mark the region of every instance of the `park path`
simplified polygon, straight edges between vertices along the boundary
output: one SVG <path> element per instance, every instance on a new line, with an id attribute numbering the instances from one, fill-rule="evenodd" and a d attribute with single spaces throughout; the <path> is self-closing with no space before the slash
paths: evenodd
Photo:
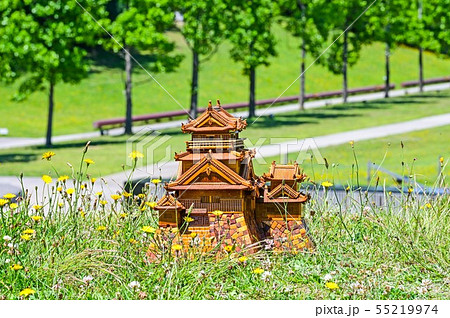
<path id="1" fill-rule="evenodd" d="M 0 149 L 7 149 L 41 145 L 45 144 L 45 138 L 30 138 L 8 137 L 0 137 Z M 99 131 L 92 131 L 92 132 L 55 136 L 52 139 L 54 143 L 58 143 L 79 140 L 86 140 L 102 136 Z M 261 108 L 256 110 L 256 116 L 265 116 L 294 111 L 298 110 L 298 104 L 290 104 L 281 106 L 273 106 L 269 108 Z M 133 127 L 133 132 L 135 133 L 145 128 L 153 130 L 158 130 L 172 128 L 179 128 L 186 119 L 178 120 Z M 305 109 L 310 109 L 343 103 L 341 98 L 332 98 L 326 99 L 311 101 L 305 103 Z M 348 103 L 375 100 L 384 98 L 384 92 L 378 92 L 367 94 L 349 96 Z M 411 88 L 392 90 L 390 92 L 390 97 L 396 97 L 420 92 L 418 87 L 411 87 Z M 424 91 L 438 91 L 450 89 L 450 83 L 428 85 L 424 86 Z M 108 131 L 108 134 L 112 136 L 123 135 L 123 128 L 115 128 Z M 234 116 L 239 117 L 239 116 L 246 117 L 249 113 L 246 111 L 233 113 Z"/>
<path id="2" fill-rule="evenodd" d="M 385 125 L 337 133 L 321 136 L 312 137 L 316 146 L 321 148 L 348 143 L 350 141 L 360 141 L 383 137 L 443 126 L 450 124 L 450 113 L 432 116 L 414 120 Z M 132 177 L 133 180 L 138 180 L 150 177 L 157 178 L 161 177 L 166 180 L 174 178 L 177 172 L 178 163 L 174 161 L 170 161 L 137 168 Z M 103 177 L 103 182 L 97 181 L 94 188 L 94 192 L 102 190 L 108 200 L 111 194 L 116 193 L 122 189 L 123 185 L 128 179 L 131 171 L 122 171 L 122 172 Z M 256 149 L 257 153 L 256 160 L 278 156 L 280 155 L 280 149 L 286 149 L 288 153 L 293 153 L 298 152 L 301 148 L 302 144 L 291 144 L 287 142 L 278 144 L 261 146 Z M 1 189 L 20 189 L 20 184 L 17 177 L 0 177 L 0 192 L 0 196 L 7 192 L 12 192 L 12 190 L 5 191 Z M 24 179 L 24 187 L 34 191 L 35 187 L 39 187 L 37 195 L 38 198 L 42 198 L 43 194 L 39 189 L 42 188 L 43 182 L 40 177 L 28 177 Z"/>

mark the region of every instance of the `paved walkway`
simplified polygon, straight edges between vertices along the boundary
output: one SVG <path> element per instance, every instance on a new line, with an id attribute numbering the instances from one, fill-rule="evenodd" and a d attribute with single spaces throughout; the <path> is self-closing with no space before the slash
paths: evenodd
<path id="1" fill-rule="evenodd" d="M 441 115 L 427 117 L 415 120 L 349 131 L 321 136 L 313 137 L 315 144 L 318 148 L 322 148 L 347 143 L 352 140 L 359 141 L 399 134 L 443 126 L 450 124 L 450 113 Z M 178 162 L 170 161 L 171 162 L 137 168 L 132 177 L 133 181 L 150 177 L 169 179 L 174 178 L 177 172 Z M 95 185 L 94 192 L 102 190 L 108 200 L 111 194 L 121 190 L 124 184 L 128 179 L 130 171 L 126 171 L 103 177 L 104 182 L 97 181 Z M 287 149 L 287 153 L 295 153 L 300 151 L 302 144 L 298 144 L 282 143 L 282 144 L 262 146 L 256 149 L 257 153 L 256 159 L 268 158 L 280 155 L 280 149 Z M 0 177 L 0 192 L 0 196 L 7 192 L 11 192 L 12 188 L 20 189 L 21 187 L 17 177 Z M 29 178 L 24 178 L 24 186 L 34 192 L 36 186 L 42 189 L 43 181 L 38 177 L 33 177 Z M 37 196 L 41 201 L 44 194 L 38 190 Z M 6 189 L 8 187 L 8 191 L 2 191 L 2 188 Z M 36 196 L 32 196 L 34 201 Z"/>
<path id="2" fill-rule="evenodd" d="M 45 138 L 28 138 L 6 137 L 0 137 L 0 149 L 18 148 L 21 147 L 41 145 L 45 144 Z M 93 138 L 100 137 L 100 131 L 93 131 L 93 132 L 56 136 L 53 137 L 53 142 L 56 143 L 78 140 L 85 140 Z M 278 114 L 298 110 L 298 104 L 290 104 L 281 106 L 273 106 L 269 109 L 263 108 L 256 110 L 256 116 Z M 153 130 L 157 130 L 180 127 L 182 122 L 186 122 L 186 119 L 159 123 L 142 126 L 137 126 L 133 127 L 133 132 L 137 132 L 145 128 L 149 128 Z M 342 98 L 333 98 L 331 99 L 325 99 L 306 102 L 304 107 L 307 109 L 322 107 L 329 105 L 342 104 Z M 384 92 L 378 92 L 367 94 L 349 96 L 348 102 L 359 102 L 380 99 L 384 98 Z M 390 91 L 390 97 L 396 97 L 420 92 L 418 87 L 412 87 L 412 88 L 393 90 Z M 450 89 L 450 83 L 442 83 L 444 84 L 426 85 L 423 91 L 438 91 Z M 114 136 L 123 134 L 123 128 L 115 128 L 108 131 L 108 134 Z M 247 111 L 233 113 L 232 115 L 245 117 L 249 114 Z"/>

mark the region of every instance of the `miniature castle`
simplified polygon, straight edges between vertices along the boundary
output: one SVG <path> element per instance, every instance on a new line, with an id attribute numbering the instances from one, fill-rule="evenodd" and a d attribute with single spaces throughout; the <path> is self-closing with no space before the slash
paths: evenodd
<path id="1" fill-rule="evenodd" d="M 182 132 L 191 134 L 191 140 L 186 142 L 186 151 L 175 154 L 175 160 L 180 162 L 176 180 L 165 185 L 166 193 L 157 203 L 156 209 L 159 213 L 159 227 L 179 229 L 179 237 L 183 244 L 189 244 L 193 237 L 212 246 L 217 244 L 234 246 L 237 250 L 251 246 L 258 246 L 258 242 L 269 245 L 275 249 L 312 249 L 312 244 L 307 235 L 307 229 L 302 216 L 302 204 L 309 200 L 309 196 L 298 191 L 298 186 L 306 176 L 301 172 L 297 163 L 289 165 L 278 165 L 273 161 L 269 171 L 260 177 L 255 175 L 252 162 L 256 151 L 244 148 L 244 139 L 239 137 L 239 133 L 248 126 L 246 120 L 235 117 L 222 108 L 218 99 L 214 108 L 210 101 L 207 108 L 200 116 L 186 124 L 182 124 Z"/>

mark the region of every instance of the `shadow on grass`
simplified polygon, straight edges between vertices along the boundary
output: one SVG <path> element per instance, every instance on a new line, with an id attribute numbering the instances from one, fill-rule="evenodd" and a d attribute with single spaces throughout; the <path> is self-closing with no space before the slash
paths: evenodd
<path id="1" fill-rule="evenodd" d="M 11 154 L 4 154 L 0 155 L 0 163 L 21 163 L 34 161 L 38 159 L 37 155 L 33 153 L 13 153 Z"/>

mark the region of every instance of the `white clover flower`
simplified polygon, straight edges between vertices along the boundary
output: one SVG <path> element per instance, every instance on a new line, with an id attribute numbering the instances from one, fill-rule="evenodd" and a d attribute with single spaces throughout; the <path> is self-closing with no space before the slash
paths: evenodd
<path id="1" fill-rule="evenodd" d="M 13 248 L 15 246 L 11 243 L 9 243 L 6 245 L 10 248 Z"/>
<path id="2" fill-rule="evenodd" d="M 323 279 L 324 281 L 328 281 L 332 280 L 332 275 L 328 273 L 328 274 L 325 275 Z"/>
<path id="3" fill-rule="evenodd" d="M 9 264 L 7 263 L 10 263 L 10 259 L 6 259 L 5 262 L 5 263 Z"/>
<path id="4" fill-rule="evenodd" d="M 128 286 L 132 289 L 139 289 L 140 287 L 140 283 L 136 281 L 133 281 L 129 283 Z"/>
<path id="5" fill-rule="evenodd" d="M 7 235 L 6 234 L 3 238 L 3 240 L 7 241 L 11 241 L 12 239 L 12 237 Z"/>
<path id="6" fill-rule="evenodd" d="M 268 281 L 269 281 L 272 275 L 272 273 L 268 271 L 264 271 L 261 275 L 261 279 L 267 282 Z"/>
<path id="7" fill-rule="evenodd" d="M 83 282 L 87 284 L 93 280 L 94 278 L 90 275 L 86 276 L 83 277 Z"/>

